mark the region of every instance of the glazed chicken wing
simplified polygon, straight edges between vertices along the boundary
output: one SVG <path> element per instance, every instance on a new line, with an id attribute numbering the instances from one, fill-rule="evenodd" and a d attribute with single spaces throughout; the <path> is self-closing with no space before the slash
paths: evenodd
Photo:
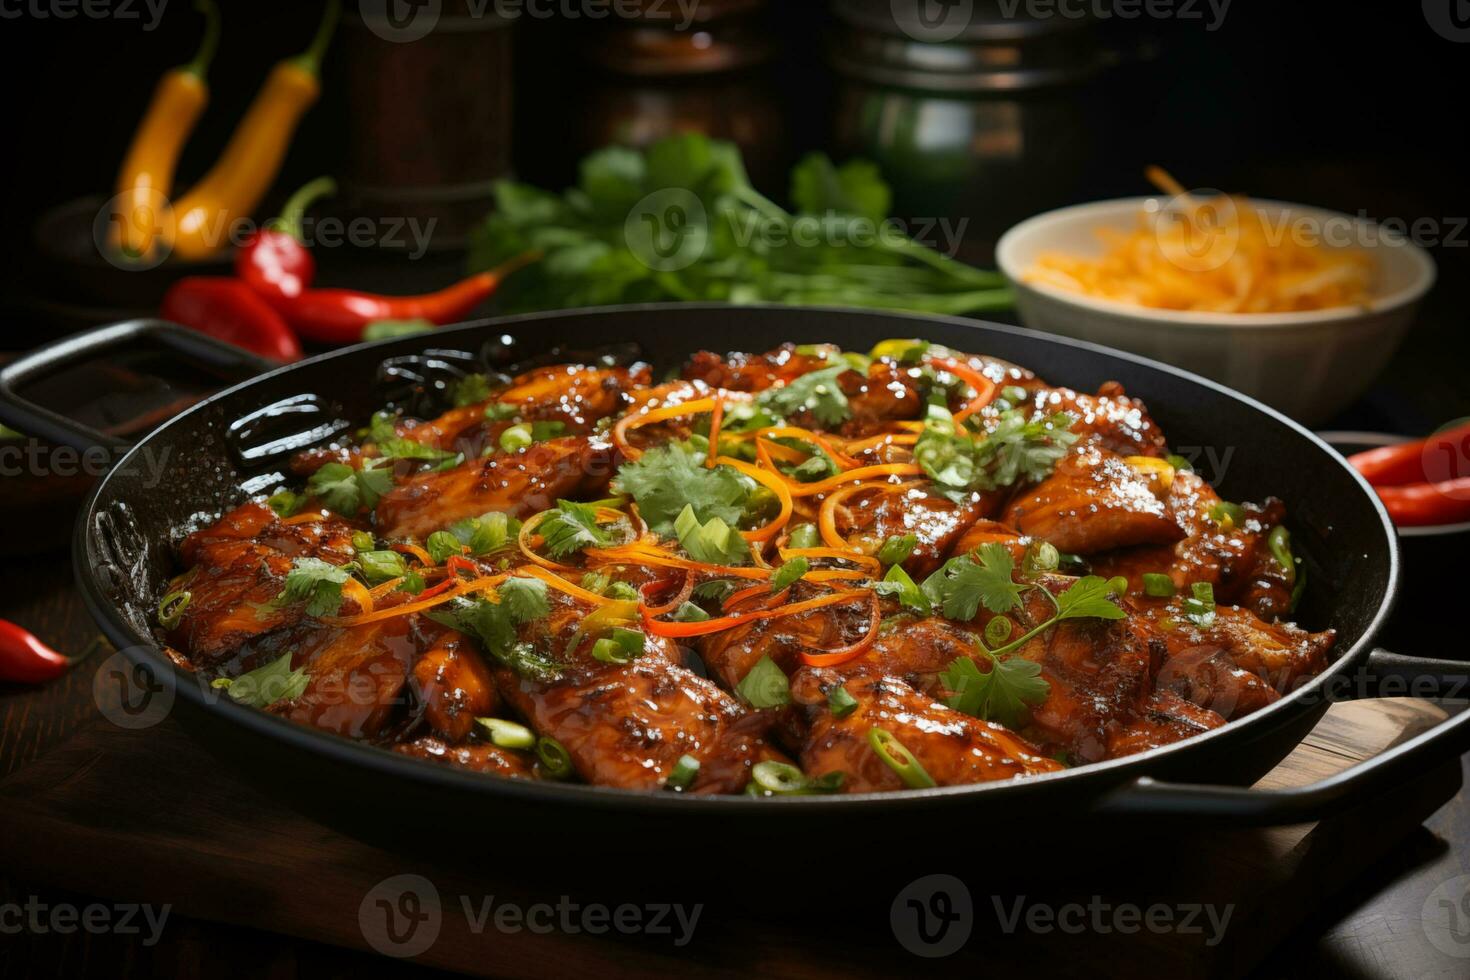
<path id="1" fill-rule="evenodd" d="M 519 518 L 556 506 L 557 499 L 602 495 L 614 473 L 614 452 L 608 444 L 587 436 L 555 439 L 515 452 L 502 452 L 447 471 L 423 473 L 399 485 L 383 496 L 377 507 L 377 526 L 384 537 L 425 539 L 431 532 L 443 529 L 463 519 L 498 511 Z"/>

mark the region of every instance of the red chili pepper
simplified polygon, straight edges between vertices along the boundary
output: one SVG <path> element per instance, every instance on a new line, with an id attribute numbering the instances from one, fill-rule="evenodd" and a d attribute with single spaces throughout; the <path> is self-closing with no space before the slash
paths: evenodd
<path id="1" fill-rule="evenodd" d="M 1440 481 L 1459 477 L 1462 463 L 1470 460 L 1470 422 L 1435 434 L 1426 439 L 1389 446 L 1354 454 L 1347 460 L 1374 486 L 1398 486 Z"/>
<path id="2" fill-rule="evenodd" d="M 11 622 L 0 619 L 0 681 L 31 684 L 44 682 L 62 675 L 71 665 L 70 659 L 48 647 L 32 634 Z"/>
<path id="3" fill-rule="evenodd" d="M 1432 526 L 1470 522 L 1470 477 L 1434 483 L 1422 483 L 1408 486 L 1374 487 L 1395 523 L 1401 526 Z"/>
<path id="4" fill-rule="evenodd" d="M 313 282 L 316 272 L 315 260 L 304 243 L 303 224 L 305 212 L 317 200 L 336 191 L 335 181 L 324 176 L 304 186 L 286 202 L 279 217 L 268 224 L 236 253 L 235 274 L 258 295 L 279 310 L 283 303 L 299 297 Z"/>
<path id="5" fill-rule="evenodd" d="M 173 285 L 164 296 L 161 313 L 163 318 L 277 361 L 290 362 L 301 359 L 303 353 L 300 344 L 280 315 L 246 285 L 237 279 L 225 277 L 186 277 Z"/>
<path id="6" fill-rule="evenodd" d="M 512 259 L 498 268 L 478 274 L 438 292 L 414 296 L 388 296 L 345 289 L 311 289 L 284 303 L 281 308 L 291 326 L 303 338 L 324 344 L 348 344 L 361 342 L 366 325 L 379 320 L 425 320 L 441 325 L 460 321 L 491 295 L 509 274 L 540 258 L 539 253 L 529 253 Z"/>

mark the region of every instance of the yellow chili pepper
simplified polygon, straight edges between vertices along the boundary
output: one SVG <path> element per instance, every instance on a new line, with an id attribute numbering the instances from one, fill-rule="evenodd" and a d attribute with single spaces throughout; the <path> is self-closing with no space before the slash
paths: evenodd
<path id="1" fill-rule="evenodd" d="M 253 212 L 274 181 L 299 120 L 320 95 L 319 68 L 340 14 L 340 0 L 330 0 L 312 45 L 302 55 L 277 63 L 213 168 L 173 206 L 173 250 L 183 259 L 208 258 L 229 244 L 230 225 Z"/>
<path id="2" fill-rule="evenodd" d="M 140 258 L 151 253 L 156 236 L 162 231 L 177 160 L 183 146 L 208 101 L 207 71 L 218 46 L 221 19 L 214 0 L 196 0 L 194 7 L 205 16 L 205 33 L 193 61 L 167 72 L 158 83 L 151 102 L 129 148 L 118 177 L 113 202 L 111 243 L 125 255 Z"/>

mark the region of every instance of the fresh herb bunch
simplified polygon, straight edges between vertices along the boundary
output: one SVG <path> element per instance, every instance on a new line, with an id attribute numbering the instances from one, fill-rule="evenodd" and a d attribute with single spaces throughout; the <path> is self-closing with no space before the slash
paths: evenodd
<path id="1" fill-rule="evenodd" d="M 479 272 L 532 250 L 544 258 L 506 280 L 499 297 L 508 312 L 636 302 L 711 301 L 871 307 L 957 315 L 1010 308 L 1011 296 L 998 273 L 974 269 L 903 235 L 889 219 L 891 192 L 873 164 L 854 160 L 839 168 L 820 153 L 806 157 L 792 172 L 790 197 L 794 212 L 781 207 L 752 187 L 737 146 L 694 134 L 667 138 L 642 151 L 612 146 L 584 159 L 578 185 L 560 194 L 505 180 L 496 185 L 497 207 L 473 237 L 469 266 Z"/>

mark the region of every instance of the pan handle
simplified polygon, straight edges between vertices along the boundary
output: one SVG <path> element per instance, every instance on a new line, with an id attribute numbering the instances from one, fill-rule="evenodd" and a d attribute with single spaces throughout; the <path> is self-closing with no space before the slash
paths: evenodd
<path id="1" fill-rule="evenodd" d="M 86 452 L 97 446 L 114 453 L 128 449 L 129 441 L 97 430 L 36 403 L 20 394 L 20 388 L 63 370 L 122 349 L 157 348 L 226 377 L 239 380 L 280 366 L 251 352 L 172 323 L 155 319 L 135 319 L 75 334 L 24 355 L 0 368 L 0 422 L 32 437 Z"/>
<path id="2" fill-rule="evenodd" d="M 1266 790 L 1202 784 L 1169 783 L 1143 776 L 1098 801 L 1097 810 L 1108 815 L 1151 816 L 1166 815 L 1225 820 L 1234 825 L 1268 826 L 1316 821 L 1344 811 L 1389 792 L 1452 761 L 1470 749 L 1470 712 L 1468 708 L 1437 726 L 1333 776 L 1307 786 Z M 1441 698 L 1465 698 L 1470 687 L 1470 663 L 1404 656 L 1377 649 L 1370 654 L 1362 680 L 1364 697 L 1408 695 Z"/>

